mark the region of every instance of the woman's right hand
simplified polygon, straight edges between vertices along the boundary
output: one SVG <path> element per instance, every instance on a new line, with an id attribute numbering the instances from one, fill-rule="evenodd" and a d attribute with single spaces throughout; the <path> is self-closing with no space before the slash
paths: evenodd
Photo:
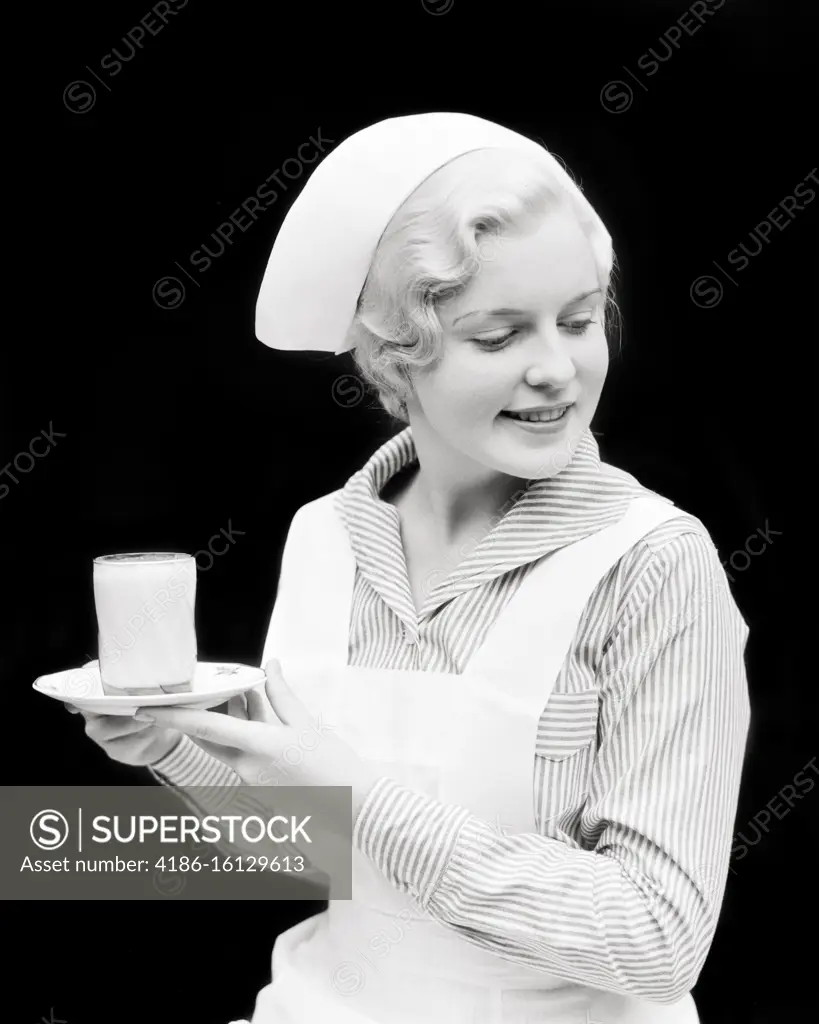
<path id="1" fill-rule="evenodd" d="M 176 730 L 161 727 L 152 723 L 141 722 L 124 715 L 102 715 L 80 709 L 70 704 L 65 705 L 71 714 L 81 714 L 85 720 L 85 733 L 103 749 L 110 758 L 121 763 L 134 766 L 146 766 L 153 765 L 173 750 L 182 738 L 182 733 Z"/>

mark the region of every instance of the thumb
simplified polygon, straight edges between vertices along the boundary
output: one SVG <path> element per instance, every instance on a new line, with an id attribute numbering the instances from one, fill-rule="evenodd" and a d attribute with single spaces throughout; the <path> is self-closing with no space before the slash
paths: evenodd
<path id="1" fill-rule="evenodd" d="M 283 676 L 280 664 L 277 659 L 271 659 L 266 664 L 264 669 L 267 679 L 265 686 L 265 692 L 274 711 L 283 724 L 293 727 L 301 727 L 310 724 L 311 718 L 308 710 L 300 699 L 294 692 Z"/>
<path id="2" fill-rule="evenodd" d="M 266 693 L 266 680 L 264 684 L 260 683 L 248 691 L 244 696 L 246 701 L 247 717 L 250 720 L 270 723 L 278 726 L 282 724 L 272 707 Z"/>

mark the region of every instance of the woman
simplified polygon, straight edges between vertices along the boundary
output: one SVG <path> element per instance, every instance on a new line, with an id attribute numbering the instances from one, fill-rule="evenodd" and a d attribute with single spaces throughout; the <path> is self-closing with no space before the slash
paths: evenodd
<path id="1" fill-rule="evenodd" d="M 268 685 L 229 716 L 181 709 L 150 709 L 151 723 L 123 737 L 104 719 L 88 725 L 113 756 L 148 764 L 169 784 L 230 782 L 352 786 L 355 894 L 280 935 L 273 952 L 273 981 L 258 996 L 252 1024 L 548 1021 L 563 1024 L 697 1024 L 691 991 L 709 951 L 724 891 L 749 713 L 743 657 L 747 634 L 710 537 L 700 522 L 601 460 L 590 427 L 606 376 L 613 258 L 610 234 L 571 178 L 542 146 L 497 125 L 463 114 L 426 114 L 383 121 L 352 136 L 325 157 L 288 214 L 273 249 L 257 307 L 257 335 L 279 349 L 349 350 L 386 409 L 408 427 L 381 447 L 344 487 L 300 508 L 290 527 L 264 655 Z M 318 713 L 336 727 L 297 762 L 281 756 Z"/>

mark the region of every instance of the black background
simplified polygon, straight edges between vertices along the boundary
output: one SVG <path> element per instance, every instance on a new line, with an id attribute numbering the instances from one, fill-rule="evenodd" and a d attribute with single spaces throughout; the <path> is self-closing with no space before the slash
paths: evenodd
<path id="1" fill-rule="evenodd" d="M 187 259 L 316 130 L 335 142 L 379 118 L 433 109 L 473 112 L 540 138 L 567 163 L 612 232 L 619 261 L 624 350 L 612 369 L 595 427 L 604 456 L 704 520 L 726 560 L 760 529 L 776 531 L 768 548 L 734 576 L 733 592 L 752 630 L 747 656 L 754 715 L 736 829 L 754 837 L 749 821 L 816 754 L 815 515 L 817 320 L 816 199 L 779 230 L 739 274 L 726 259 L 768 214 L 816 167 L 813 4 L 728 1 L 649 75 L 648 50 L 668 54 L 661 37 L 687 9 L 681 2 L 472 5 L 465 0 L 321 6 L 208 5 L 191 0 L 112 77 L 99 66 L 150 5 L 66 6 L 48 14 L 49 61 L 39 60 L 29 122 L 16 153 L 24 174 L 7 212 L 27 215 L 18 268 L 35 281 L 32 299 L 9 295 L 0 464 L 10 461 L 50 424 L 65 436 L 0 501 L 5 636 L 0 655 L 6 702 L 3 784 L 151 783 L 146 772 L 115 765 L 83 735 L 81 720 L 30 689 L 35 676 L 80 664 L 96 654 L 90 559 L 114 550 L 202 550 L 221 528 L 243 532 L 198 580 L 197 619 L 201 659 L 259 663 L 286 525 L 299 505 L 342 484 L 396 428 L 370 398 L 348 406 L 335 380 L 353 369 L 347 357 L 275 353 L 254 339 L 254 302 L 270 246 L 298 182 L 199 276 Z M 9 905 L 4 930 L 33 970 L 20 973 L 20 1020 L 29 1024 L 49 1015 L 77 1024 L 102 1021 L 221 1024 L 250 1013 L 276 935 L 319 904 Z M 807 911 L 814 883 L 819 797 L 814 789 L 735 863 L 715 941 L 695 993 L 703 1024 L 801 1019 L 812 1003 L 816 918 Z M 166 274 L 183 279 L 186 299 L 172 311 L 155 304 L 151 289 Z M 720 277 L 725 292 L 711 309 L 693 303 L 690 284 L 704 273 Z M 62 92 L 77 79 L 94 85 L 96 100 L 85 113 L 69 109 Z M 606 110 L 600 91 L 615 78 L 631 85 L 628 109 Z"/>

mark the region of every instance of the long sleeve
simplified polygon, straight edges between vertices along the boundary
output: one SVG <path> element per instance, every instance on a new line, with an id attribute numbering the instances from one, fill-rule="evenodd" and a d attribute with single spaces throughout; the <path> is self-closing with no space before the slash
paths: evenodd
<path id="1" fill-rule="evenodd" d="M 382 777 L 371 790 L 354 825 L 354 843 L 398 890 L 409 893 L 427 912 L 471 942 L 503 957 L 578 983 L 665 1004 L 677 1002 L 694 986 L 712 941 L 725 886 L 750 712 L 743 656 L 748 630 L 734 603 L 715 548 L 707 537 L 692 531 L 654 549 L 642 574 L 623 599 L 597 668 L 601 703 L 599 744 L 581 824 L 582 842 L 574 843 L 539 834 L 506 835 L 493 824 Z"/>
<path id="2" fill-rule="evenodd" d="M 266 800 L 262 805 L 256 803 L 239 775 L 230 767 L 204 751 L 188 736 L 183 735 L 180 741 L 169 753 L 148 768 L 156 780 L 176 791 L 180 799 L 198 816 L 232 814 L 247 816 L 270 810 Z M 328 878 L 323 872 L 313 866 L 302 852 L 285 844 L 277 848 L 280 854 L 304 857 L 305 868 L 299 875 L 299 879 L 323 889 L 327 888 Z M 226 854 L 258 857 L 260 850 L 258 843 L 246 843 L 239 837 L 232 845 L 225 841 L 221 846 Z M 206 787 L 197 791 L 195 800 L 189 787 Z"/>
<path id="3" fill-rule="evenodd" d="M 173 787 L 185 786 L 226 787 L 238 786 L 242 783 L 239 775 L 230 767 L 204 751 L 189 736 L 183 735 L 178 743 L 169 753 L 149 767 L 149 771 L 160 783 Z"/>

